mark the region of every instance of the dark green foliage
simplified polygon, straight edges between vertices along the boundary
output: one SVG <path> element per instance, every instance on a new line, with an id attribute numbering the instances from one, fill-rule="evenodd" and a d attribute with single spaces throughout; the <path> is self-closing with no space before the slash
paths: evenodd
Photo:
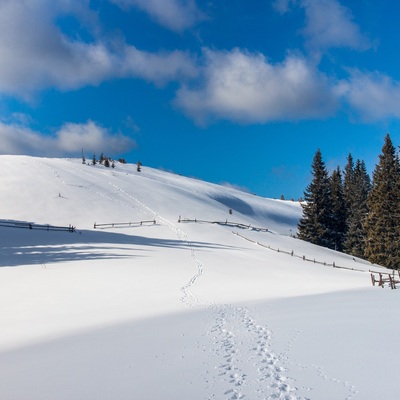
<path id="1" fill-rule="evenodd" d="M 331 211 L 329 227 L 330 229 L 330 234 L 332 242 L 330 246 L 336 250 L 341 251 L 343 250 L 343 245 L 347 228 L 346 220 L 347 214 L 344 195 L 342 178 L 339 166 L 332 174 L 330 179 L 331 191 L 331 199 L 329 207 Z"/>
<path id="2" fill-rule="evenodd" d="M 96 163 L 97 163 L 95 154 L 94 153 L 92 160 L 92 165 L 96 165 Z"/>
<path id="3" fill-rule="evenodd" d="M 347 163 L 345 167 L 344 174 L 344 179 L 343 186 L 344 196 L 347 210 L 348 209 L 350 209 L 352 201 L 353 192 L 354 190 L 354 163 L 353 158 L 351 154 L 349 154 L 347 158 Z"/>
<path id="4" fill-rule="evenodd" d="M 352 178 L 351 183 L 349 186 L 347 200 L 347 232 L 344 247 L 346 252 L 358 257 L 364 257 L 365 252 L 366 234 L 363 223 L 368 213 L 367 200 L 368 195 L 371 188 L 371 182 L 364 161 L 357 160 L 356 165 L 352 172 Z"/>
<path id="5" fill-rule="evenodd" d="M 371 262 L 381 264 L 387 267 L 396 268 L 400 267 L 399 223 L 400 209 L 399 205 L 400 183 L 400 165 L 399 160 L 389 135 L 387 133 L 381 155 L 373 173 L 373 179 L 372 188 L 367 199 L 368 213 L 364 225 L 368 238 L 365 248 L 365 255 Z"/>
<path id="6" fill-rule="evenodd" d="M 312 171 L 313 179 L 304 192 L 304 198 L 305 202 L 302 204 L 303 212 L 303 216 L 300 221 L 298 226 L 299 230 L 299 238 L 315 244 L 327 247 L 332 247 L 330 199 L 331 199 L 331 186 L 327 170 L 325 164 L 322 159 L 321 151 L 318 149 L 314 157 L 312 165 Z"/>
<path id="7" fill-rule="evenodd" d="M 108 158 L 106 156 L 104 159 L 104 166 L 106 167 L 110 167 L 110 163 Z"/>

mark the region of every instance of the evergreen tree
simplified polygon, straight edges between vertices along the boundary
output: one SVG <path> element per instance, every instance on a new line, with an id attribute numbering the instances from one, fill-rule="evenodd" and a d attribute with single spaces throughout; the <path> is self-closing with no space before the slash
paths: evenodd
<path id="1" fill-rule="evenodd" d="M 330 227 L 332 243 L 328 246 L 333 248 L 339 251 L 343 251 L 343 245 L 347 228 L 346 220 L 347 216 L 346 206 L 345 201 L 343 188 L 343 184 L 341 172 L 339 167 L 332 173 L 330 180 L 331 192 L 331 202 L 330 206 L 331 210 L 330 221 Z"/>
<path id="2" fill-rule="evenodd" d="M 319 245 L 327 247 L 332 247 L 331 227 L 331 188 L 328 173 L 325 164 L 322 159 L 322 155 L 319 148 L 314 157 L 312 165 L 312 173 L 313 177 L 312 181 L 307 187 L 304 193 L 304 198 L 305 202 L 302 204 L 303 212 L 303 216 L 300 220 L 298 227 L 300 231 L 298 235 L 300 239 Z"/>
<path id="3" fill-rule="evenodd" d="M 346 206 L 348 210 L 351 208 L 353 192 L 354 188 L 354 163 L 353 158 L 351 154 L 349 154 L 347 158 L 347 163 L 345 167 L 344 174 L 344 180 L 343 185 L 344 195 Z"/>
<path id="4" fill-rule="evenodd" d="M 364 257 L 365 251 L 366 234 L 363 223 L 368 213 L 367 200 L 371 187 L 371 182 L 364 161 L 357 160 L 353 173 L 353 179 L 349 190 L 347 212 L 347 232 L 344 247 L 346 252 L 358 257 Z"/>
<path id="5" fill-rule="evenodd" d="M 96 163 L 97 163 L 95 154 L 93 154 L 92 163 L 92 165 L 96 165 Z"/>
<path id="6" fill-rule="evenodd" d="M 400 188 L 400 162 L 389 135 L 387 133 L 381 155 L 373 173 L 373 179 L 372 188 L 367 199 L 368 213 L 364 226 L 368 239 L 366 243 L 365 252 L 366 257 L 372 262 L 381 264 L 387 267 L 395 268 L 399 268 L 400 264 L 399 228 L 400 216 L 399 198 Z"/>

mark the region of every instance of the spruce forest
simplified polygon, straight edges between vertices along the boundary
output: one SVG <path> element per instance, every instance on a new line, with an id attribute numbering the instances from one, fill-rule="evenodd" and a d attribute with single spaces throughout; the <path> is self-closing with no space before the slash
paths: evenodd
<path id="1" fill-rule="evenodd" d="M 322 246 L 341 251 L 354 256 L 363 258 L 386 267 L 396 269 L 400 268 L 400 248 L 399 244 L 400 230 L 399 224 L 400 212 L 399 196 L 400 192 L 400 164 L 398 155 L 389 134 L 387 133 L 378 163 L 373 171 L 372 182 L 363 160 L 354 160 L 351 154 L 348 155 L 347 163 L 343 172 L 338 167 L 330 176 L 322 157 L 321 151 L 317 149 L 312 164 L 312 173 L 313 179 L 304 192 L 303 215 L 300 220 L 298 238 Z"/>

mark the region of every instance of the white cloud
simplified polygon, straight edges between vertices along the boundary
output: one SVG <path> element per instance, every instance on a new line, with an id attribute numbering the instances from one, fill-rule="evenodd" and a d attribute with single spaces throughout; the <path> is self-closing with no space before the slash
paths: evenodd
<path id="1" fill-rule="evenodd" d="M 298 120 L 312 118 L 320 118 L 331 114 L 336 108 L 337 99 L 326 77 L 320 73 L 303 58 L 295 55 L 288 56 L 284 62 L 279 64 L 273 64 L 268 62 L 263 55 L 244 52 L 237 48 L 229 52 L 204 51 L 206 63 L 204 70 L 204 83 L 198 87 L 190 87 L 185 85 L 177 92 L 176 105 L 200 124 L 208 122 L 210 118 L 224 119 L 244 123 L 264 123 L 269 121 L 290 120 Z"/>
<path id="2" fill-rule="evenodd" d="M 84 20 L 89 18 L 90 11 L 72 1 L 62 0 L 52 2 L 41 0 L 30 2 L 19 0 L 1 0 L 0 5 L 0 92 L 22 96 L 28 96 L 35 91 L 51 87 L 62 89 L 73 89 L 88 85 L 96 85 L 107 79 L 129 77 L 144 79 L 158 84 L 173 80 L 183 79 L 194 76 L 196 72 L 195 65 L 189 54 L 180 51 L 152 53 L 140 50 L 124 43 L 112 44 L 102 41 L 88 43 L 69 38 L 63 34 L 54 22 L 59 15 L 75 13 Z"/>
<path id="3" fill-rule="evenodd" d="M 25 126 L 16 124 L 9 124 L 0 122 L 0 154 L 24 154 L 42 156 L 73 156 L 80 157 L 82 147 L 86 151 L 92 153 L 98 153 L 103 152 L 110 156 L 114 156 L 120 153 L 124 153 L 132 149 L 136 145 L 134 140 L 122 134 L 113 134 L 107 129 L 98 125 L 92 121 L 88 121 L 87 123 L 83 124 L 68 123 L 64 125 L 52 136 L 35 131 Z"/>
<path id="4" fill-rule="evenodd" d="M 141 51 L 132 46 L 125 47 L 123 56 L 120 61 L 120 73 L 124 76 L 136 76 L 141 78 L 158 84 L 162 84 L 169 81 L 177 81 L 184 80 L 188 78 L 192 78 L 198 75 L 198 69 L 190 54 L 180 51 L 162 52 L 152 53 Z"/>
<path id="5" fill-rule="evenodd" d="M 296 4 L 298 0 L 276 0 L 272 2 L 272 5 L 275 10 L 280 13 L 283 14 L 289 11 L 292 5 Z"/>
<path id="6" fill-rule="evenodd" d="M 357 70 L 352 70 L 350 78 L 346 81 L 342 81 L 338 86 L 341 96 L 346 100 L 353 110 L 355 110 L 363 120 L 378 120 L 388 118 L 400 118 L 400 110 L 398 105 L 400 104 L 400 82 L 394 80 L 389 76 L 375 72 L 376 73 L 364 73 Z"/>
<path id="7" fill-rule="evenodd" d="M 352 14 L 350 10 L 342 5 L 336 0 L 301 0 L 300 5 L 305 9 L 306 19 L 306 25 L 302 32 L 306 38 L 308 46 L 313 49 L 320 49 L 338 47 L 347 47 L 359 50 L 364 50 L 370 47 L 369 40 L 361 33 L 358 25 L 354 23 Z"/>
<path id="8" fill-rule="evenodd" d="M 160 24 L 174 31 L 180 32 L 191 27 L 204 18 L 204 14 L 199 10 L 194 0 L 109 0 L 123 8 L 127 8 L 134 6 L 149 14 L 152 18 Z"/>

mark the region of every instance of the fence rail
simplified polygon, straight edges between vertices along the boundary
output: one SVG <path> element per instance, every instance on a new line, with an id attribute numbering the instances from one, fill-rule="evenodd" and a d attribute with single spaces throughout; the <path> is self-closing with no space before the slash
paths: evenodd
<path id="1" fill-rule="evenodd" d="M 225 226 L 234 227 L 242 229 L 247 229 L 262 232 L 269 232 L 268 228 L 265 228 L 255 227 L 250 224 L 248 225 L 236 222 L 228 221 L 229 220 L 223 221 L 211 221 L 195 219 L 182 219 L 179 215 L 178 223 L 204 223 L 221 225 Z"/>
<path id="2" fill-rule="evenodd" d="M 10 221 L 4 220 L 0 220 L 0 226 L 3 227 L 14 228 L 27 229 L 38 230 L 55 231 L 59 231 L 76 232 L 76 227 L 69 225 L 68 227 L 64 226 L 55 226 L 48 224 L 39 224 L 27 222 Z"/>
<path id="3" fill-rule="evenodd" d="M 371 272 L 371 278 L 372 284 L 374 287 L 377 282 L 379 286 L 383 288 L 386 283 L 392 289 L 396 289 L 396 284 L 400 284 L 400 272 L 398 269 L 397 272 L 397 278 L 395 275 L 395 270 L 394 270 L 390 273 L 381 272 L 369 270 L 370 274 Z"/>
<path id="4" fill-rule="evenodd" d="M 94 229 L 100 228 L 98 229 L 115 228 L 130 227 L 145 226 L 154 225 L 156 224 L 156 220 L 150 220 L 152 221 L 147 221 L 129 222 L 109 223 L 104 223 L 100 224 L 94 223 Z"/>
<path id="5" fill-rule="evenodd" d="M 338 265 L 334 262 L 331 263 L 319 261 L 315 259 L 310 259 L 305 256 L 306 255 L 301 255 L 295 254 L 293 250 L 291 251 L 284 250 L 280 249 L 276 249 L 268 245 L 266 245 L 248 238 L 236 232 L 232 232 L 233 234 L 238 236 L 248 241 L 270 250 L 285 254 L 302 259 L 304 261 L 310 262 L 321 265 L 328 266 L 335 268 L 343 269 L 360 272 L 366 272 L 366 271 L 359 269 L 341 266 Z"/>

